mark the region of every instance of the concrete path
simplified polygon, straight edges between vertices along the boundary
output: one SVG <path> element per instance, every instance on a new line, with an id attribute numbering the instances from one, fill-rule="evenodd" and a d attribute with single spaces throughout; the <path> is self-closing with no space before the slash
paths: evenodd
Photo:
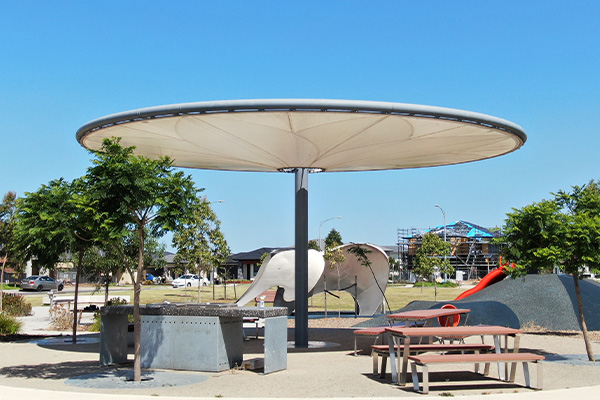
<path id="1" fill-rule="evenodd" d="M 383 380 L 371 375 L 371 358 L 366 352 L 354 358 L 352 329 L 310 328 L 309 339 L 339 344 L 339 346 L 322 349 L 291 349 L 288 354 L 288 370 L 267 375 L 238 369 L 214 373 L 179 371 L 155 371 L 157 379 L 166 379 L 157 386 L 121 382 L 110 390 L 95 387 L 99 380 L 119 376 L 131 370 L 131 364 L 114 367 L 99 367 L 98 352 L 97 334 L 81 334 L 90 341 L 74 345 L 64 340 L 9 343 L 0 343 L 0 399 L 35 398 L 69 400 L 122 399 L 152 397 L 171 399 L 184 397 L 254 399 L 266 398 L 393 399 L 422 396 L 412 391 L 412 386 L 400 387 L 391 383 L 389 375 Z M 597 397 L 600 388 L 592 386 L 600 384 L 600 363 L 592 364 L 585 361 L 583 339 L 576 337 L 527 334 L 521 338 L 522 350 L 538 350 L 550 357 L 549 361 L 543 362 L 544 386 L 542 392 L 525 388 L 522 368 L 518 367 L 516 385 L 478 376 L 471 372 L 464 372 L 469 366 L 462 365 L 454 369 L 443 365 L 444 372 L 432 368 L 430 396 L 449 395 L 466 396 L 470 399 L 509 400 L 562 399 L 575 396 L 579 400 Z M 57 333 L 48 330 L 49 318 L 46 307 L 35 308 L 35 315 L 23 319 L 25 333 L 37 335 Z M 252 339 L 244 342 L 245 359 L 262 356 L 262 340 Z M 600 355 L 600 342 L 593 342 L 594 351 Z M 531 369 L 533 382 L 535 386 L 535 364 Z M 493 378 L 498 373 L 494 366 L 491 370 Z M 294 339 L 293 329 L 290 329 L 288 338 Z M 181 343 L 183 347 L 194 343 Z"/>

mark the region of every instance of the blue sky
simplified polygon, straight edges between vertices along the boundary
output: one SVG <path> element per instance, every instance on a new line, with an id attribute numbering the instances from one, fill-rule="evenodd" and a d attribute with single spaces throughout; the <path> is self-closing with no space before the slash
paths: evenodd
<path id="1" fill-rule="evenodd" d="M 309 176 L 309 237 L 318 237 L 320 220 L 342 216 L 323 225 L 323 236 L 334 226 L 346 241 L 394 245 L 398 228 L 427 227 L 442 224 L 442 214 L 435 204 L 445 208 L 448 223 L 461 219 L 489 227 L 502 225 L 507 211 L 549 197 L 549 193 L 600 178 L 600 77 L 600 3 L 595 1 L 435 1 L 321 2 L 230 1 L 224 2 L 180 1 L 3 1 L 0 7 L 0 134 L 2 146 L 0 191 L 24 194 L 55 178 L 73 179 L 85 173 L 91 155 L 75 141 L 75 130 L 90 120 L 126 110 L 183 102 L 264 98 L 312 98 L 386 101 L 448 107 L 489 114 L 523 126 L 529 141 L 518 151 L 502 157 L 468 164 L 424 169 L 379 172 L 316 174 Z M 294 243 L 294 175 L 188 170 L 211 201 L 226 200 L 214 206 L 233 252 L 265 246 L 287 246 Z"/>

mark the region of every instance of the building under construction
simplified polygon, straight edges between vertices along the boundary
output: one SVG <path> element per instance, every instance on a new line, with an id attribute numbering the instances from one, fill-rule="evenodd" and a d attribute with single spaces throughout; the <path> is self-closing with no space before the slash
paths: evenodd
<path id="1" fill-rule="evenodd" d="M 398 255 L 405 277 L 408 278 L 413 267 L 418 249 L 422 243 L 423 236 L 427 233 L 434 233 L 449 242 L 452 247 L 448 257 L 456 272 L 455 278 L 459 280 L 477 279 L 482 277 L 498 266 L 500 249 L 498 245 L 492 243 L 492 239 L 499 237 L 500 233 L 491 230 L 466 221 L 458 221 L 452 224 L 426 229 L 411 228 L 407 229 L 398 228 Z"/>

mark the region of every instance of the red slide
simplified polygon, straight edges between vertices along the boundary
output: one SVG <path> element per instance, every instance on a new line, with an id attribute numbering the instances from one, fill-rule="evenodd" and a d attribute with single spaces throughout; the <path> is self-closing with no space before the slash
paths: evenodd
<path id="1" fill-rule="evenodd" d="M 459 295 L 455 300 L 459 300 L 469 296 L 507 277 L 504 271 L 504 267 L 501 266 L 493 270 L 481 279 L 481 280 L 476 286 L 472 288 L 467 290 Z"/>

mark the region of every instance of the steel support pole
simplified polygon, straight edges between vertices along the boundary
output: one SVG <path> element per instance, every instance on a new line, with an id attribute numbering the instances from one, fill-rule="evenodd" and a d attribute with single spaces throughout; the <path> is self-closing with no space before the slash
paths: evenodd
<path id="1" fill-rule="evenodd" d="M 297 168 L 295 171 L 295 276 L 295 348 L 304 348 L 308 347 L 308 178 L 309 170 L 305 168 Z"/>

